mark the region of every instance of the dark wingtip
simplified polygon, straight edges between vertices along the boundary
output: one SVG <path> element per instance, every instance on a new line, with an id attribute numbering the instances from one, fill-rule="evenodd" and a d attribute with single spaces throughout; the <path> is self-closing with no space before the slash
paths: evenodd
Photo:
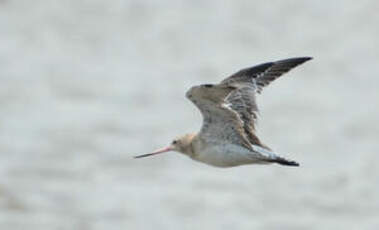
<path id="1" fill-rule="evenodd" d="M 303 61 L 304 62 L 308 61 L 313 59 L 313 57 L 307 56 L 305 57 L 300 57 L 299 59 Z"/>
<path id="2" fill-rule="evenodd" d="M 268 62 L 266 63 L 260 64 L 255 66 L 244 69 L 237 73 L 240 73 L 238 74 L 253 75 L 262 72 L 266 71 L 269 68 L 275 64 L 274 62 Z"/>
<path id="3" fill-rule="evenodd" d="M 310 56 L 306 56 L 304 57 L 299 57 L 304 59 L 306 60 L 310 60 L 314 58 Z"/>
<path id="4" fill-rule="evenodd" d="M 307 56 L 305 57 L 301 57 L 299 58 L 303 60 L 303 62 L 305 62 L 313 59 L 313 57 Z"/>
<path id="5" fill-rule="evenodd" d="M 276 63 L 286 62 L 286 63 L 290 62 L 295 63 L 298 65 L 299 65 L 305 62 L 313 59 L 314 58 L 309 56 L 306 56 L 302 57 L 297 57 L 291 58 L 280 60 L 279 59 Z"/>

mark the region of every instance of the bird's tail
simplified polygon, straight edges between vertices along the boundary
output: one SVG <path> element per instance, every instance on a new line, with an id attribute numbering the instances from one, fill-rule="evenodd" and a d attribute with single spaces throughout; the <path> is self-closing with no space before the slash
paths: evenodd
<path id="1" fill-rule="evenodd" d="M 295 162 L 297 161 L 289 160 L 273 152 L 269 149 L 266 146 L 265 148 L 260 146 L 254 145 L 252 145 L 253 150 L 258 153 L 260 154 L 263 159 L 262 160 L 261 158 L 262 162 L 276 163 L 281 165 L 290 166 L 299 166 L 299 163 Z"/>
<path id="2" fill-rule="evenodd" d="M 301 165 L 297 162 L 292 160 L 289 160 L 279 156 L 278 155 L 275 159 L 271 159 L 268 161 L 282 165 L 289 166 L 297 166 Z"/>

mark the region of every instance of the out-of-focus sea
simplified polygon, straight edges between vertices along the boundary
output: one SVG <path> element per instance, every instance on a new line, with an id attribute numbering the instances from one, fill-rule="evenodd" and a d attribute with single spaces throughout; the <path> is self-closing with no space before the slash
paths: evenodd
<path id="1" fill-rule="evenodd" d="M 379 229 L 379 92 L 379 2 L 374 0 L 352 1 L 133 1 L 78 0 L 54 1 L 0 0 L 0 229 L 4 230 L 185 229 Z M 242 68 L 262 63 L 297 56 L 314 56 L 313 60 L 295 69 L 270 85 L 258 98 L 261 111 L 259 134 L 263 141 L 278 152 L 301 163 L 299 168 L 254 165 L 225 169 L 214 168 L 191 160 L 183 155 L 173 153 L 139 160 L 132 159 L 133 155 L 146 153 L 169 143 L 173 137 L 184 133 L 198 131 L 201 125 L 201 115 L 184 96 L 186 90 L 196 84 L 217 82 Z"/>

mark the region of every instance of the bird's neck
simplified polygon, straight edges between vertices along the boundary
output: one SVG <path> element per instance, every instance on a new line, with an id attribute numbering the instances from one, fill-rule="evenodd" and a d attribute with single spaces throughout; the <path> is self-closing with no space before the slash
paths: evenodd
<path id="1" fill-rule="evenodd" d="M 185 145 L 183 149 L 183 153 L 191 157 L 192 156 L 195 154 L 194 146 L 194 142 L 196 142 L 197 136 L 195 133 L 190 133 L 192 134 L 187 134 L 187 139 Z"/>

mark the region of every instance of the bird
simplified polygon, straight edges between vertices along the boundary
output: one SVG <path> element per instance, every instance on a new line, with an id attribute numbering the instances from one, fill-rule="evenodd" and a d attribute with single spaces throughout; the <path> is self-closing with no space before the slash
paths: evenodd
<path id="1" fill-rule="evenodd" d="M 268 86 L 272 82 L 299 65 L 312 59 L 312 57 L 296 57 L 265 63 L 242 69 L 221 81 L 219 84 L 205 84 L 193 86 L 186 92 L 186 96 L 201 112 L 203 119 L 202 127 L 198 133 L 189 133 L 174 139 L 167 147 L 159 149 L 151 153 L 135 156 L 135 158 L 142 158 L 172 151 L 181 153 L 196 161 L 204 163 L 213 166 L 225 168 L 251 164 L 277 164 L 287 166 L 299 166 L 298 162 L 283 157 L 274 151 L 260 140 L 256 133 L 256 128 L 259 110 L 256 101 L 256 95 L 261 93 L 264 87 Z"/>

